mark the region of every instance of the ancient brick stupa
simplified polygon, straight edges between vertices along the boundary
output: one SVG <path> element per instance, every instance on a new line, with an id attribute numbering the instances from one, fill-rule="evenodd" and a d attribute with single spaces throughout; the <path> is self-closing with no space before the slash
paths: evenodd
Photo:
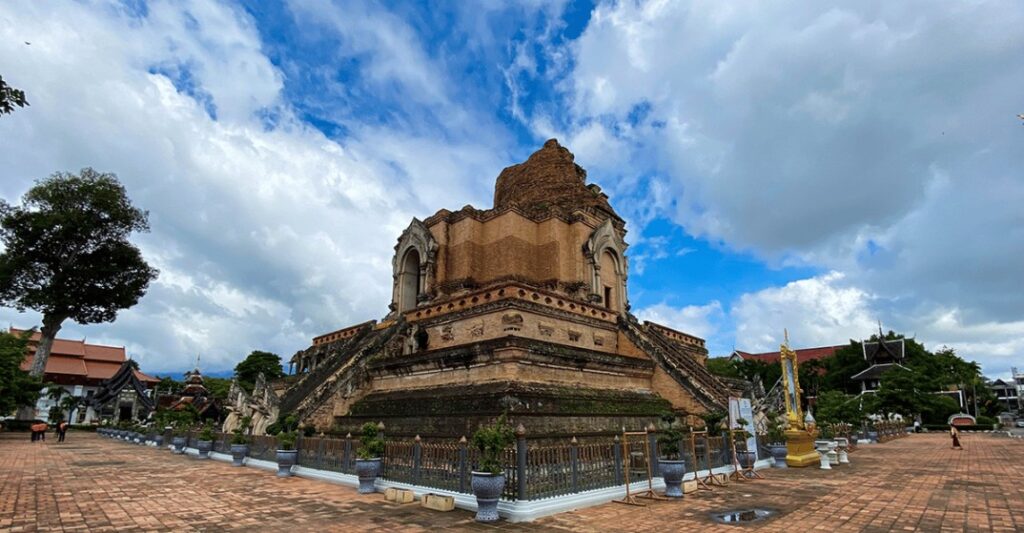
<path id="1" fill-rule="evenodd" d="M 525 162 L 504 169 L 497 179 L 493 209 L 479 210 L 469 206 L 454 212 L 443 209 L 422 221 L 413 219 L 394 247 L 392 300 L 387 317 L 315 337 L 311 346 L 291 359 L 302 378 L 281 398 L 280 410 L 322 430 L 351 430 L 366 420 L 384 421 L 390 434 L 456 437 L 470 434 L 480 424 L 504 412 L 533 435 L 608 435 L 626 428 L 641 429 L 667 411 L 693 415 L 726 407 L 729 390 L 705 369 L 705 340 L 652 323 L 641 323 L 629 312 L 625 228 L 598 185 L 586 184 L 586 174 L 568 150 L 551 139 Z"/>

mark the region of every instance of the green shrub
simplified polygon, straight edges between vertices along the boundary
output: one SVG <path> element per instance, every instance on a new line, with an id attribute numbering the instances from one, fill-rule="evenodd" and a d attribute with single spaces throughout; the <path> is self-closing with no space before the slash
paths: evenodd
<path id="1" fill-rule="evenodd" d="M 995 429 L 995 424 L 977 424 L 973 425 L 967 425 L 957 426 L 958 429 L 962 431 L 990 431 Z"/>
<path id="2" fill-rule="evenodd" d="M 378 458 L 382 456 L 385 450 L 385 444 L 383 440 L 379 435 L 379 429 L 377 425 L 371 422 L 367 422 L 361 428 L 360 441 L 361 445 L 357 452 L 357 457 L 361 459 L 367 459 Z"/>
<path id="3" fill-rule="evenodd" d="M 785 418 L 778 413 L 773 411 L 768 411 L 766 414 L 767 429 L 766 436 L 768 444 L 783 444 L 786 442 L 785 431 L 785 427 L 786 423 Z"/>
<path id="4" fill-rule="evenodd" d="M 199 435 L 199 439 L 205 441 L 211 441 L 215 440 L 215 434 L 213 429 L 213 425 L 211 421 L 207 421 L 202 427 Z"/>
<path id="5" fill-rule="evenodd" d="M 506 415 L 502 414 L 492 425 L 482 427 L 473 434 L 473 443 L 480 451 L 480 470 L 494 474 L 499 474 L 503 472 L 502 455 L 507 447 L 515 442 L 515 434 L 513 429 L 507 422 Z"/>
<path id="6" fill-rule="evenodd" d="M 233 436 L 231 442 L 232 444 L 241 445 L 248 444 L 249 440 L 246 434 L 251 423 L 251 417 L 247 416 L 241 419 L 239 427 L 233 430 Z"/>
<path id="7" fill-rule="evenodd" d="M 711 411 L 700 416 L 704 422 L 709 437 L 716 437 L 721 435 L 721 424 L 727 415 L 724 411 Z"/>
<path id="8" fill-rule="evenodd" d="M 676 460 L 680 459 L 680 442 L 683 437 L 683 433 L 681 425 L 674 415 L 669 414 L 662 416 L 661 425 L 657 439 L 661 455 L 668 460 Z"/>
<path id="9" fill-rule="evenodd" d="M 279 415 L 278 419 L 267 427 L 266 433 L 270 435 L 276 435 L 281 432 L 291 432 L 296 430 L 298 426 L 298 421 L 294 415 L 287 415 L 283 417 Z"/>
<path id="10" fill-rule="evenodd" d="M 976 417 L 976 425 L 991 425 L 999 423 L 995 418 L 983 415 L 981 415 Z"/>
<path id="11" fill-rule="evenodd" d="M 294 450 L 298 434 L 293 431 L 282 431 L 277 434 L 277 438 L 278 448 L 282 450 Z"/>
<path id="12" fill-rule="evenodd" d="M 30 426 L 43 421 L 39 419 L 27 420 L 19 420 L 11 419 L 3 421 L 3 426 L 6 431 L 30 431 Z"/>

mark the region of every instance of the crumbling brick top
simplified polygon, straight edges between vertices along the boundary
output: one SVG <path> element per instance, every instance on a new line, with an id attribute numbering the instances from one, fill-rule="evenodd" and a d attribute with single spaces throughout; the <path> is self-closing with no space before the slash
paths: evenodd
<path id="1" fill-rule="evenodd" d="M 505 168 L 497 178 L 494 200 L 494 210 L 516 206 L 531 218 L 553 212 L 560 215 L 568 215 L 577 210 L 596 212 L 621 220 L 609 204 L 607 195 L 603 194 L 598 186 L 586 184 L 586 171 L 574 162 L 574 155 L 554 139 L 550 139 L 524 162 Z"/>

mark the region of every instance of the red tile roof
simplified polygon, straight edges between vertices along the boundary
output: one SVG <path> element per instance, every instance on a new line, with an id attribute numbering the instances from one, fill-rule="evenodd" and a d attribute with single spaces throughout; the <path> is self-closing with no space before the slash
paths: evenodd
<path id="1" fill-rule="evenodd" d="M 62 374 L 69 375 L 88 376 L 88 370 L 84 360 L 80 358 L 63 356 L 58 354 L 48 358 L 45 369 L 45 373 L 50 374 Z M 21 369 L 27 371 L 31 369 L 32 361 L 31 355 L 21 363 Z"/>
<path id="2" fill-rule="evenodd" d="M 114 375 L 127 358 L 125 348 L 91 344 L 80 341 L 57 338 L 54 342 L 45 369 L 45 374 L 83 376 L 92 380 L 104 380 Z M 30 368 L 41 333 L 35 330 L 30 338 L 29 350 L 21 366 L 24 371 Z M 136 371 L 136 375 L 142 382 L 157 383 L 158 379 Z M 10 334 L 20 335 L 26 331 L 11 327 Z"/>
<path id="3" fill-rule="evenodd" d="M 797 354 L 797 361 L 802 362 L 812 360 L 816 360 L 833 355 L 839 349 L 846 347 L 846 345 L 830 346 L 809 348 L 797 349 L 793 351 Z M 758 353 L 754 354 L 737 350 L 733 352 L 745 360 L 758 360 L 771 363 L 780 361 L 780 351 Z"/>

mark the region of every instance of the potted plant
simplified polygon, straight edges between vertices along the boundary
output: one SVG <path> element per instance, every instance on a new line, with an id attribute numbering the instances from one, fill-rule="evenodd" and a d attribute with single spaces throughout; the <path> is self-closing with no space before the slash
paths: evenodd
<path id="1" fill-rule="evenodd" d="M 211 420 L 204 423 L 200 432 L 197 444 L 198 454 L 198 459 L 209 459 L 209 453 L 212 449 L 213 440 L 216 439 Z"/>
<path id="2" fill-rule="evenodd" d="M 766 437 L 768 441 L 768 446 L 774 461 L 773 466 L 776 468 L 787 468 L 786 457 L 788 453 L 786 445 L 786 440 L 784 428 L 785 422 L 779 414 L 773 411 L 766 412 L 767 422 L 767 432 Z"/>
<path id="3" fill-rule="evenodd" d="M 478 504 L 478 508 L 475 519 L 480 522 L 492 522 L 498 520 L 497 503 L 504 489 L 505 479 L 502 456 L 506 448 L 515 442 L 515 434 L 513 429 L 507 422 L 506 415 L 502 414 L 492 425 L 479 428 L 473 435 L 473 442 L 480 452 L 479 470 L 473 470 L 471 485 Z"/>
<path id="4" fill-rule="evenodd" d="M 665 497 L 682 498 L 684 494 L 681 486 L 685 472 L 685 463 L 680 454 L 680 444 L 683 434 L 681 428 L 674 415 L 664 415 L 662 419 L 662 424 L 657 441 L 660 452 L 659 467 L 666 486 Z"/>
<path id="5" fill-rule="evenodd" d="M 742 418 L 736 418 L 736 428 L 733 429 L 733 437 L 736 443 L 743 443 L 743 450 L 737 450 L 737 457 L 741 466 L 746 469 L 753 468 L 756 458 L 756 450 L 747 449 L 747 442 L 751 435 L 746 429 L 748 421 Z"/>
<path id="6" fill-rule="evenodd" d="M 233 436 L 231 442 L 231 452 L 234 466 L 238 467 L 243 466 L 244 459 L 248 453 L 248 443 L 249 439 L 246 435 L 248 429 L 252 418 L 247 416 L 242 418 L 240 425 L 233 432 Z"/>
<path id="7" fill-rule="evenodd" d="M 700 416 L 704 423 L 705 429 L 709 438 L 717 438 L 722 436 L 723 427 L 727 413 L 723 411 L 718 410 L 705 413 Z M 724 463 L 728 463 L 728 444 L 723 440 L 723 444 L 718 452 L 719 459 Z M 711 459 L 712 450 L 710 444 L 707 452 L 709 462 Z"/>
<path id="8" fill-rule="evenodd" d="M 185 454 L 186 439 L 184 427 L 180 422 L 176 422 L 173 426 L 172 448 L 172 452 L 176 454 Z"/>
<path id="9" fill-rule="evenodd" d="M 288 477 L 292 476 L 291 467 L 296 464 L 298 451 L 294 448 L 297 438 L 297 433 L 294 431 L 282 431 L 277 434 L 278 449 L 276 451 L 276 458 L 278 465 L 277 477 Z"/>
<path id="10" fill-rule="evenodd" d="M 154 444 L 152 445 L 158 448 L 163 445 L 163 436 L 161 427 L 155 424 L 152 430 L 152 435 L 149 440 Z"/>
<path id="11" fill-rule="evenodd" d="M 381 458 L 385 449 L 385 444 L 380 435 L 381 427 L 371 422 L 367 422 L 361 428 L 360 447 L 357 451 L 356 470 L 359 481 L 359 493 L 366 494 L 375 492 L 375 479 L 379 476 L 381 469 Z"/>

